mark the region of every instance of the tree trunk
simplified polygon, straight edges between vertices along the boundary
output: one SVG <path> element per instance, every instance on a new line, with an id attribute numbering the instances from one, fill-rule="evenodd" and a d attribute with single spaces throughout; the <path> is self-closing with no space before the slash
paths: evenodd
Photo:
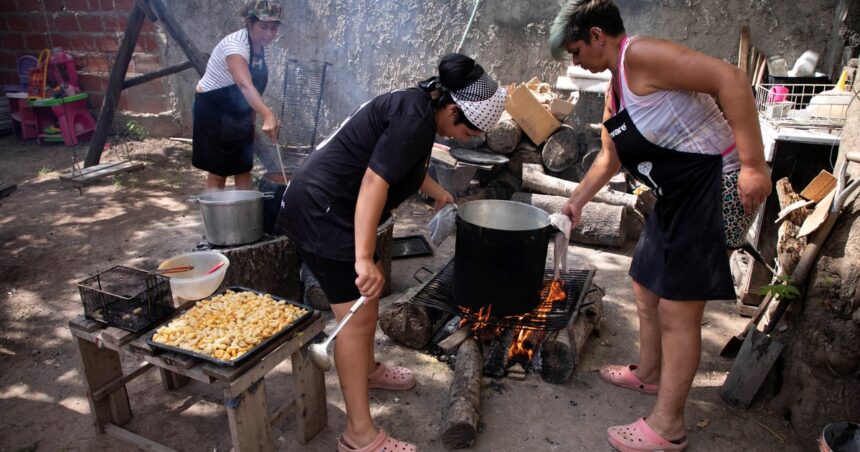
<path id="1" fill-rule="evenodd" d="M 231 261 L 220 289 L 235 286 L 239 286 L 251 288 L 275 295 L 294 300 L 300 300 L 302 295 L 299 287 L 300 275 L 300 267 L 294 243 L 284 236 L 278 236 L 271 239 L 251 244 L 219 250 Z"/>
<path id="2" fill-rule="evenodd" d="M 808 208 L 800 208 L 787 215 L 777 232 L 777 258 L 782 274 L 789 275 L 794 271 L 807 244 L 807 237 L 798 238 L 800 226 L 809 214 Z M 781 210 L 796 202 L 803 200 L 793 189 L 787 177 L 779 180 L 775 185 L 779 203 Z"/>
<path id="3" fill-rule="evenodd" d="M 562 171 L 573 165 L 580 158 L 580 151 L 575 132 L 573 128 L 564 124 L 563 126 L 547 139 L 542 151 L 542 157 L 544 165 L 551 171 Z"/>
<path id="4" fill-rule="evenodd" d="M 513 120 L 509 119 L 500 121 L 487 132 L 486 139 L 486 143 L 489 148 L 495 152 L 503 154 L 511 154 L 518 146 L 522 137 L 522 130 Z"/>
<path id="5" fill-rule="evenodd" d="M 554 336 L 544 341 L 541 348 L 541 359 L 542 363 L 541 376 L 544 381 L 556 384 L 563 384 L 569 380 L 581 359 L 581 355 L 586 341 L 599 324 L 602 317 L 602 301 L 605 291 L 596 284 L 592 283 L 591 290 L 584 298 L 582 311 L 564 328 L 556 332 Z"/>
<path id="6" fill-rule="evenodd" d="M 481 381 L 483 364 L 482 357 L 478 343 L 474 338 L 469 338 L 460 345 L 457 355 L 453 381 L 450 389 L 442 434 L 442 440 L 446 447 L 456 449 L 472 446 L 477 434 L 477 428 L 480 416 Z"/>
<path id="7" fill-rule="evenodd" d="M 580 224 L 573 229 L 570 241 L 583 244 L 616 247 L 622 247 L 626 238 L 628 216 L 624 207 L 591 202 L 585 205 L 583 209 Z M 568 198 L 564 197 L 526 193 L 519 192 L 514 194 L 510 200 L 535 206 L 549 213 L 558 213 Z"/>
<path id="8" fill-rule="evenodd" d="M 524 149 L 517 149 L 511 156 L 508 165 L 510 172 L 514 175 L 521 178 L 522 176 L 522 168 L 524 163 L 535 164 L 542 164 L 541 154 L 535 151 Z"/>
<path id="9" fill-rule="evenodd" d="M 568 197 L 578 185 L 578 183 L 572 182 L 546 175 L 540 165 L 528 164 L 523 164 L 522 187 L 531 191 L 544 194 Z M 618 192 L 604 187 L 594 196 L 593 201 L 614 205 L 622 206 L 632 210 L 637 207 L 637 197 L 631 194 Z"/>

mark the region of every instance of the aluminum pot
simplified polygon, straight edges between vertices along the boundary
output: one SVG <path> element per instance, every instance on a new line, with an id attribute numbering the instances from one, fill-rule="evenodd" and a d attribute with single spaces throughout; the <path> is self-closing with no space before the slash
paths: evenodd
<path id="1" fill-rule="evenodd" d="M 206 193 L 199 196 L 195 199 L 200 205 L 201 212 L 206 231 L 207 241 L 214 245 L 221 246 L 227 246 L 240 245 L 254 242 L 260 239 L 263 233 L 263 199 L 272 197 L 272 193 L 264 193 L 254 190 L 236 190 L 234 191 L 219 191 Z"/>
<path id="2" fill-rule="evenodd" d="M 531 311 L 539 305 L 544 275 L 549 240 L 555 229 L 551 226 L 548 214 L 541 209 L 522 203 L 500 200 L 480 200 L 467 203 L 458 208 L 453 293 L 455 303 L 476 312 L 482 307 L 492 306 L 491 316 L 498 317 L 523 314 Z"/>

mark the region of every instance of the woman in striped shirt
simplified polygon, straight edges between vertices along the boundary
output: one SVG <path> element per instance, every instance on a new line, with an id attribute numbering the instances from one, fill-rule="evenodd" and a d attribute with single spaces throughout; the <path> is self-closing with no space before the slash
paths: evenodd
<path id="1" fill-rule="evenodd" d="M 228 35 L 217 44 L 208 61 L 205 73 L 197 86 L 193 110 L 193 166 L 209 172 L 205 187 L 206 191 L 224 189 L 227 177 L 233 175 L 236 189 L 250 189 L 250 171 L 253 165 L 253 144 L 256 113 L 263 118 L 262 131 L 274 140 L 276 135 L 277 121 L 270 108 L 265 105 L 261 96 L 268 82 L 268 73 L 264 50 L 277 36 L 278 27 L 282 22 L 280 4 L 268 1 L 256 1 L 241 10 L 246 27 Z"/>

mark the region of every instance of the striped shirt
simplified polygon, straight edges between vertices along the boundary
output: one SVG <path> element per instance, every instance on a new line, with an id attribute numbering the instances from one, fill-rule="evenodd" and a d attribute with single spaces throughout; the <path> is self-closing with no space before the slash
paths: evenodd
<path id="1" fill-rule="evenodd" d="M 247 29 L 243 28 L 226 36 L 215 46 L 209 59 L 207 65 L 204 75 L 198 83 L 198 91 L 202 92 L 206 92 L 232 85 L 235 83 L 229 71 L 227 64 L 227 56 L 235 54 L 239 55 L 247 62 L 250 58 L 250 48 Z M 264 57 L 268 57 L 265 53 L 264 47 Z"/>

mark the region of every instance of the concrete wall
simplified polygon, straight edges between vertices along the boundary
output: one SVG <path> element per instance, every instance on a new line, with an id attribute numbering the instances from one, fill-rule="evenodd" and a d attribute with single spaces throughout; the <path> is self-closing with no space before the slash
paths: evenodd
<path id="1" fill-rule="evenodd" d="M 433 74 L 438 57 L 455 49 L 466 26 L 474 1 L 406 0 L 381 2 L 372 0 L 297 0 L 284 3 L 287 15 L 280 37 L 272 46 L 276 58 L 323 59 L 331 63 L 321 119 L 321 134 L 328 133 L 360 104 L 373 96 L 398 87 L 406 86 Z M 767 54 L 782 53 L 790 62 L 808 48 L 827 55 L 837 0 L 782 1 L 778 0 L 743 1 L 739 0 L 617 0 L 629 32 L 667 38 L 718 57 L 735 62 L 740 24 L 749 23 L 752 44 Z M 477 58 L 482 65 L 502 82 L 523 81 L 535 76 L 551 82 L 566 65 L 550 60 L 546 40 L 549 27 L 559 7 L 559 0 L 485 0 L 481 4 L 462 51 Z M 238 28 L 239 22 L 235 8 L 214 0 L 166 0 L 200 49 L 208 52 L 224 34 Z M 179 107 L 187 120 L 197 76 L 188 72 L 172 79 Z M 162 56 L 169 65 L 182 59 L 175 45 L 168 43 Z M 278 84 L 268 89 L 265 96 L 271 106 L 278 106 Z M 271 76 L 278 81 L 281 70 L 276 67 Z"/>

